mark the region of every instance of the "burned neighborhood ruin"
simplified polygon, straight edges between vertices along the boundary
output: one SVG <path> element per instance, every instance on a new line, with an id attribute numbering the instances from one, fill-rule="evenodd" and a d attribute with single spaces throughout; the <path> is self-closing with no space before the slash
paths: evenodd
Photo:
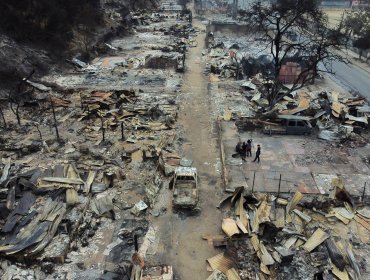
<path id="1" fill-rule="evenodd" d="M 9 280 L 76 279 L 165 280 L 252 280 L 256 279 L 345 280 L 370 279 L 370 61 L 370 14 L 367 1 L 259 0 L 151 0 L 13 1 L 5 0 L 0 2 L 0 159 L 0 279 Z"/>

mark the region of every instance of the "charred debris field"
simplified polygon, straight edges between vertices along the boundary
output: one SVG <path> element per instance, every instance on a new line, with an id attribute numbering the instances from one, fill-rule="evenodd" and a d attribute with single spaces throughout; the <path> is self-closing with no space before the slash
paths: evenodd
<path id="1" fill-rule="evenodd" d="M 178 280 L 327 279 L 370 279 L 370 182 L 369 101 L 333 76 L 335 71 L 322 71 L 326 60 L 317 60 L 318 54 L 362 70 L 364 75 L 370 75 L 370 67 L 332 39 L 319 15 L 322 9 L 300 0 L 303 8 L 293 10 L 289 3 L 282 10 L 279 2 L 259 6 L 251 1 L 115 1 L 74 2 L 22 1 L 17 4 L 6 1 L 0 5 L 9 10 L 1 31 L 0 55 L 4 61 L 0 69 L 2 83 L 0 113 L 0 277 L 5 280 L 74 279 Z M 273 22 L 279 14 L 285 19 L 314 17 L 317 23 L 308 26 L 298 19 L 288 33 L 265 25 L 263 20 Z M 320 54 L 307 52 L 313 49 L 320 50 Z"/>

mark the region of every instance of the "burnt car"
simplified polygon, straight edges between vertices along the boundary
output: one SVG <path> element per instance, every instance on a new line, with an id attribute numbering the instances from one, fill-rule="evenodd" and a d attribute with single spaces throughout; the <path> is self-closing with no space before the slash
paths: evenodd
<path id="1" fill-rule="evenodd" d="M 173 207 L 178 208 L 195 208 L 198 202 L 199 197 L 198 188 L 198 180 L 197 169 L 193 167 L 180 167 L 176 168 L 172 182 L 173 196 Z"/>

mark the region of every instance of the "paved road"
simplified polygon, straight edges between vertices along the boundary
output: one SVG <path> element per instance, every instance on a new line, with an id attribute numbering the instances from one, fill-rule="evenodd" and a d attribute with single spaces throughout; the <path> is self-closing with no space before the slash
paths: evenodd
<path id="1" fill-rule="evenodd" d="M 342 62 L 337 61 L 333 63 L 333 71 L 336 73 L 330 77 L 335 81 L 338 82 L 342 85 L 347 89 L 355 93 L 358 93 L 363 96 L 370 102 L 370 74 L 358 67 L 352 64 L 346 64 Z"/>

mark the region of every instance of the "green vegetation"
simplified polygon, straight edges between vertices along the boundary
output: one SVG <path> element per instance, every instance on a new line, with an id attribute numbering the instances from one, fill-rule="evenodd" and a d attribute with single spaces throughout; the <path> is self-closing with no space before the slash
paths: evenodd
<path id="1" fill-rule="evenodd" d="M 370 48 L 370 9 L 364 9 L 354 10 L 350 12 L 346 15 L 344 23 L 348 34 L 353 37 L 353 46 L 361 50 L 359 55 L 361 59 L 363 51 Z"/>

